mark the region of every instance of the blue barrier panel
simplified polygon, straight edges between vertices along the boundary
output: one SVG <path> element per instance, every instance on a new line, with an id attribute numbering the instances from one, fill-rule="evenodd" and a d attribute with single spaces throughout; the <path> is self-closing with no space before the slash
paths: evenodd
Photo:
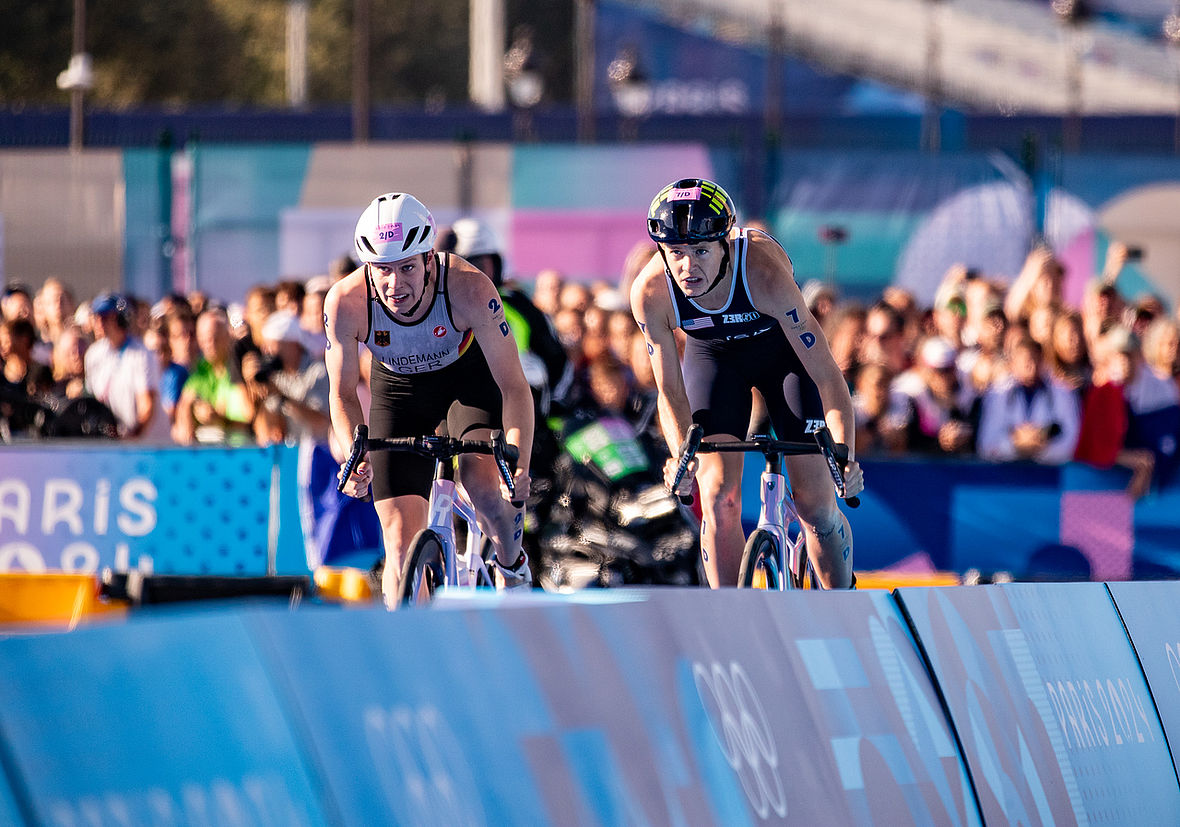
<path id="1" fill-rule="evenodd" d="M 1180 603 L 1180 581 L 1158 581 L 1154 582 L 1113 582 L 1107 584 L 1140 661 L 1171 749 L 1174 769 L 1180 749 L 1180 614 L 1176 611 Z"/>
<path id="2" fill-rule="evenodd" d="M 142 620 L 111 627 L 95 627 L 66 635 L 0 639 L 0 738 L 13 758 L 14 786 L 26 792 L 37 823 L 59 825 L 243 823 L 247 824 L 298 825 L 327 823 L 321 803 L 277 698 L 240 617 L 228 613 L 202 614 L 180 618 Z"/>
<path id="3" fill-rule="evenodd" d="M 1180 824 L 1180 791 L 1162 729 L 1141 671 L 1105 585 L 1081 584 L 1017 584 L 1001 587 L 901 589 L 895 593 L 914 626 L 950 712 L 976 788 L 985 822 L 1034 824 L 1112 822 L 1131 824 Z"/>
<path id="4" fill-rule="evenodd" d="M 157 573 L 204 574 L 266 574 L 270 545 L 272 470 L 285 450 L 291 457 L 293 448 L 134 448 L 124 445 L 95 447 L 74 445 L 57 448 L 7 447 L 0 477 L 0 570 L 56 570 L 94 572 L 105 566 L 134 568 L 147 557 Z M 302 562 L 302 539 L 296 515 L 284 539 Z M 289 465 L 291 491 L 294 485 L 293 463 Z"/>
<path id="5" fill-rule="evenodd" d="M 294 707 L 345 823 L 553 823 L 754 824 L 768 818 L 803 823 L 850 822 L 979 824 L 977 806 L 950 731 L 907 630 L 888 593 L 790 596 L 692 590 L 629 591 L 602 605 L 507 600 L 502 611 L 480 611 L 467 602 L 454 611 L 384 613 L 379 611 L 258 614 L 250 619 L 295 699 Z"/>
<path id="6" fill-rule="evenodd" d="M 263 649 L 293 695 L 293 707 L 345 825 L 414 824 L 546 823 L 538 784 L 527 763 L 527 740 L 551 729 L 552 719 L 518 643 L 500 621 L 504 613 L 428 611 L 389 613 L 379 609 L 350 611 L 328 609 L 287 614 L 260 613 L 250 618 Z M 539 613 L 520 610 L 534 619 Z"/>
<path id="7" fill-rule="evenodd" d="M 746 801 L 753 817 L 788 819 L 791 823 L 980 824 L 977 803 L 944 713 L 906 625 L 888 592 L 762 594 L 727 591 L 703 596 L 689 592 L 661 596 L 663 623 L 674 637 L 676 684 L 657 687 L 660 699 L 671 695 L 693 741 L 690 753 L 703 763 L 713 760 L 704 745 L 721 746 L 723 765 L 739 783 L 729 794 Z M 618 629 L 620 644 L 625 643 L 627 629 Z"/>
<path id="8" fill-rule="evenodd" d="M 7 778 L 0 774 L 0 824 L 9 825 L 21 825 L 26 821 L 18 815 L 19 811 Z M 1 744 L 0 749 L 4 749 Z"/>

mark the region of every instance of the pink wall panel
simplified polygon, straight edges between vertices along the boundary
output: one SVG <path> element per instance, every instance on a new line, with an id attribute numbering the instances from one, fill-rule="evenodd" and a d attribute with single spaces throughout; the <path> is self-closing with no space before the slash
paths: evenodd
<path id="1" fill-rule="evenodd" d="M 512 256 L 515 275 L 527 282 L 542 269 L 555 268 L 562 271 L 568 278 L 587 281 L 604 279 L 616 284 L 628 253 L 636 243 L 647 239 L 645 228 L 646 215 L 642 212 L 598 210 L 594 211 L 532 210 L 516 209 L 512 224 Z"/>

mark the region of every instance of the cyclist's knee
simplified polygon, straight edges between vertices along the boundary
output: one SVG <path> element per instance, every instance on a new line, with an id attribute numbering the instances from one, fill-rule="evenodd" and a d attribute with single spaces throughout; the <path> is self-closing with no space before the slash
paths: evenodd
<path id="1" fill-rule="evenodd" d="M 810 532 L 816 536 L 822 542 L 839 530 L 844 530 L 845 522 L 844 517 L 833 496 L 830 502 L 819 501 L 819 502 L 803 500 L 797 497 L 795 503 L 800 519 Z"/>

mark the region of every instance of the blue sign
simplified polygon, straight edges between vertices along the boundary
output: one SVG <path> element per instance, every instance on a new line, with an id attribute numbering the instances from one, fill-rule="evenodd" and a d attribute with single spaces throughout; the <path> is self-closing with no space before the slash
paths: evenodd
<path id="1" fill-rule="evenodd" d="M 294 464 L 280 461 L 294 449 L 272 448 L 132 448 L 122 445 L 83 447 L 76 444 L 45 448 L 6 448 L 4 466 L 0 474 L 0 570 L 95 572 L 106 566 L 121 569 L 149 566 L 157 573 L 204 574 L 266 574 L 272 548 L 271 526 L 278 528 L 278 509 L 272 509 L 272 483 L 276 466 L 289 466 L 288 483 L 293 492 L 295 481 Z M 302 558 L 298 516 L 288 522 L 295 535 L 296 553 Z"/>
<path id="2" fill-rule="evenodd" d="M 1158 581 L 1154 582 L 1113 582 L 1107 584 L 1143 669 L 1161 721 L 1172 749 L 1174 764 L 1180 744 L 1180 614 L 1176 611 L 1180 603 L 1180 581 Z"/>
<path id="3" fill-rule="evenodd" d="M 1112 601 L 1103 583 L 1061 583 L 898 590 L 897 594 L 923 646 L 950 713 L 975 784 L 985 822 L 1001 824 L 1105 823 L 1180 823 L 1180 792 L 1165 738 L 1147 686 Z"/>
<path id="4" fill-rule="evenodd" d="M 0 640 L 0 726 L 19 778 L 13 782 L 28 793 L 37 824 L 192 824 L 231 823 L 308 825 L 326 823 L 319 798 L 280 700 L 259 661 L 257 643 L 247 635 L 241 616 L 223 613 L 149 620 L 54 635 Z"/>

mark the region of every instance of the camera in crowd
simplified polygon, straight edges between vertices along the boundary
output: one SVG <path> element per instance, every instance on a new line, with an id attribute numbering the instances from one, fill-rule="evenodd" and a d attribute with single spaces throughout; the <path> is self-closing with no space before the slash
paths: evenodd
<path id="1" fill-rule="evenodd" d="M 281 358 L 277 356 L 272 356 L 263 359 L 260 363 L 254 377 L 254 381 L 261 383 L 265 383 L 269 382 L 275 373 L 282 370 L 283 366 Z"/>

